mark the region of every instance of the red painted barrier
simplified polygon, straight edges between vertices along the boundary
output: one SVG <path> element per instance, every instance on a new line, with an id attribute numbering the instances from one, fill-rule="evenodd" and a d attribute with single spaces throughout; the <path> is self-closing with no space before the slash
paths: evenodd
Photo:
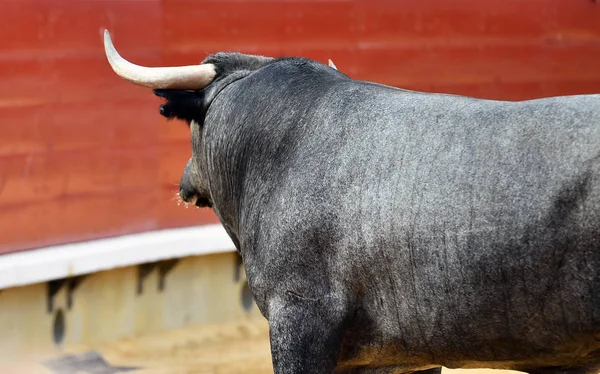
<path id="1" fill-rule="evenodd" d="M 48 245 L 179 226 L 218 222 L 210 210 L 184 209 L 176 205 L 174 197 L 181 171 L 191 151 L 187 126 L 168 122 L 156 113 L 161 101 L 149 90 L 128 84 L 116 77 L 105 60 L 101 36 L 104 28 L 110 29 L 115 45 L 125 58 L 143 65 L 199 63 L 208 53 L 231 50 L 275 56 L 298 55 L 326 62 L 330 57 L 340 70 L 357 79 L 366 79 L 410 89 L 444 92 L 511 100 L 568 94 L 600 92 L 600 3 L 589 0 L 508 0 L 497 2 L 474 0 L 302 0 L 220 0 L 108 0 L 104 1 L 42 0 L 3 0 L 0 6 L 0 119 L 0 254 Z"/>

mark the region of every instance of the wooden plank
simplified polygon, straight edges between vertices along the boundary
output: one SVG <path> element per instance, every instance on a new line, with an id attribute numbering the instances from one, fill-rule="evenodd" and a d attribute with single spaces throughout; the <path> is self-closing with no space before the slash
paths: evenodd
<path id="1" fill-rule="evenodd" d="M 393 0 L 373 1 L 258 1 L 242 2 L 235 0 L 203 2 L 202 6 L 194 6 L 194 0 L 165 0 L 165 49 L 170 52 L 188 52 L 204 54 L 218 50 L 236 50 L 250 47 L 274 49 L 278 48 L 294 54 L 297 47 L 335 48 L 362 42 L 368 43 L 379 42 L 418 45 L 422 47 L 449 44 L 475 44 L 518 43 L 522 40 L 537 41 L 596 41 L 600 33 L 600 7 L 588 0 L 538 0 L 525 2 L 514 0 L 493 3 L 476 0 L 411 0 L 399 2 Z"/>
<path id="2" fill-rule="evenodd" d="M 66 197 L 45 200 L 30 204 L 16 204 L 9 206 L 4 206 L 0 211 L 0 252 L 4 252 L 62 243 L 92 239 L 134 232 L 139 232 L 158 228 L 156 221 L 157 198 L 158 194 L 156 189 L 142 190 L 90 196 Z"/>
<path id="3" fill-rule="evenodd" d="M 355 65 L 348 67 L 356 79 L 368 79 L 382 82 L 390 82 L 390 77 L 395 76 L 392 82 L 404 82 L 404 85 L 421 83 L 466 84 L 500 81 L 509 82 L 543 82 L 549 80 L 564 80 L 583 81 L 600 79 L 600 65 L 596 63 L 600 57 L 600 44 L 590 46 L 586 45 L 559 46 L 535 44 L 529 45 L 504 45 L 477 47 L 470 46 L 458 47 L 441 47 L 429 50 L 407 48 L 399 49 L 384 47 L 375 47 L 355 55 Z M 344 59 L 336 59 L 337 67 L 344 66 Z"/>
<path id="4" fill-rule="evenodd" d="M 146 188 L 157 184 L 156 164 L 158 155 L 153 147 L 139 149 L 105 149 L 92 152 L 85 149 L 80 151 L 52 152 L 40 156 L 31 155 L 7 157 L 0 159 L 0 167 L 3 171 L 2 193 L 0 197 L 0 207 L 29 204 L 51 199 L 58 199 L 71 196 L 83 196 L 100 193 L 113 193 L 119 191 L 133 191 Z"/>
<path id="5" fill-rule="evenodd" d="M 289 50 L 303 43 L 308 38 L 306 34 L 310 30 L 315 30 L 310 35 L 312 44 L 319 41 L 336 41 L 343 45 L 353 38 L 351 26 L 356 18 L 354 1 L 285 2 L 277 1 L 204 1 L 201 6 L 195 6 L 194 0 L 164 0 L 165 50 L 169 56 L 172 52 L 191 52 L 205 58 L 207 53 L 222 50 L 237 50 L 252 45 L 285 47 Z"/>
<path id="6" fill-rule="evenodd" d="M 600 34 L 600 24 L 598 20 L 600 8 L 589 0 L 534 0 L 528 1 L 510 0 L 499 2 L 489 2 L 474 0 L 437 0 L 427 1 L 411 0 L 400 3 L 392 0 L 374 2 L 361 1 L 360 21 L 362 37 L 373 40 L 404 40 L 422 43 L 428 39 L 436 44 L 445 43 L 489 44 L 494 43 L 518 43 L 523 40 L 543 40 L 547 39 L 572 40 L 595 40 Z"/>
<path id="7" fill-rule="evenodd" d="M 15 155 L 0 157 L 0 168 L 2 172 L 0 188 L 0 207 L 37 202 L 43 200 L 73 196 L 82 196 L 100 193 L 112 193 L 120 191 L 131 191 L 164 185 L 172 186 L 176 193 L 184 167 L 191 154 L 190 140 L 182 142 L 149 143 L 141 147 L 113 148 L 109 147 L 94 149 L 84 148 L 76 150 L 56 150 L 43 154 Z"/>
<path id="8" fill-rule="evenodd" d="M 157 114 L 160 101 L 152 99 L 151 93 L 144 98 L 113 101 L 84 102 L 75 104 L 71 103 L 58 103 L 50 105 L 38 105 L 30 107 L 8 107 L 0 109 L 3 121 L 2 132 L 0 139 L 0 157 L 10 155 L 37 155 L 49 152 L 86 149 L 92 152 L 108 148 L 119 148 L 147 146 L 159 143 L 159 127 L 168 127 Z"/>
<path id="9" fill-rule="evenodd" d="M 3 0 L 0 20 L 5 30 L 10 30 L 10 38 L 5 38 L 0 45 L 0 60 L 44 57 L 43 58 L 73 55 L 94 55 L 99 56 L 103 55 L 102 40 L 103 29 L 107 27 L 119 42 L 119 50 L 126 51 L 136 50 L 158 53 L 160 49 L 160 43 L 162 32 L 162 0 L 139 0 L 135 1 L 123 0 L 81 1 L 47 0 Z"/>
<path id="10" fill-rule="evenodd" d="M 63 197 L 55 199 L 44 200 L 31 204 L 23 204 L 1 207 L 0 212 L 0 253 L 4 253 L 51 245 L 80 241 L 179 226 L 212 223 L 218 222 L 212 212 L 207 209 L 197 210 L 177 206 L 171 189 L 156 188 L 143 190 L 120 191 L 113 193 Z"/>

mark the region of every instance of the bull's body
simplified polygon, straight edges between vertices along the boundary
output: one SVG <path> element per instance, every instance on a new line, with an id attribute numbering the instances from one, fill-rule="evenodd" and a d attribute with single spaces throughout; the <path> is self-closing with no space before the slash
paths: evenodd
<path id="1" fill-rule="evenodd" d="M 577 366 L 600 363 L 600 95 L 553 98 L 518 103 L 419 93 L 351 80 L 316 64 L 275 63 L 229 85 L 212 101 L 205 119 L 203 141 L 195 149 L 204 164 L 214 208 L 239 247 L 260 311 L 296 335 L 314 323 L 320 328 L 338 323 L 344 325 L 340 367 L 394 365 L 410 371 L 436 365 L 460 367 L 468 364 L 526 370 L 546 366 L 563 366 L 578 356 Z M 321 327 L 312 313 L 296 312 L 296 308 L 323 308 L 320 313 L 332 313 Z"/>
<path id="2" fill-rule="evenodd" d="M 594 372 L 600 363 L 600 95 L 561 97 L 519 102 L 490 101 L 450 95 L 413 92 L 355 80 L 321 64 L 303 59 L 270 60 L 249 56 L 217 54 L 204 61 L 214 64 L 217 78 L 206 88 L 193 92 L 157 91 L 168 100 L 160 112 L 167 117 L 178 117 L 191 123 L 193 156 L 185 170 L 180 186 L 182 198 L 212 206 L 242 255 L 251 290 L 261 311 L 269 320 L 275 373 L 327 373 L 337 367 L 338 372 L 407 372 L 440 367 L 486 367 L 516 369 L 533 373 Z"/>

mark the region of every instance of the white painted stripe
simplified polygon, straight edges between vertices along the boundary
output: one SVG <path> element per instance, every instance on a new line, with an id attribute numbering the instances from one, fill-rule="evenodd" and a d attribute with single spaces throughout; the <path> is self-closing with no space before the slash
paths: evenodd
<path id="1" fill-rule="evenodd" d="M 219 224 L 190 227 L 155 231 L 77 243 L 68 244 L 30 250 L 0 256 L 0 289 L 41 282 L 105 270 L 161 260 L 191 256 L 234 251 L 235 247 L 223 227 Z"/>

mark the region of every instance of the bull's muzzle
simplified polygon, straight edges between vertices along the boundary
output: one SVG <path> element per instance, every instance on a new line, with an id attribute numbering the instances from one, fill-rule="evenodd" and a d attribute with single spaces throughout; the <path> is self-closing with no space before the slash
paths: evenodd
<path id="1" fill-rule="evenodd" d="M 179 196 L 182 201 L 187 205 L 195 205 L 198 207 L 211 207 L 210 201 L 199 193 L 193 181 L 192 166 L 192 159 L 190 158 L 187 163 L 185 167 L 180 181 L 179 192 Z"/>
<path id="2" fill-rule="evenodd" d="M 193 160 L 189 159 L 185 167 L 180 181 L 179 190 L 179 195 L 181 199 L 184 203 L 189 204 L 196 204 L 198 198 L 198 194 L 192 182 L 191 166 Z"/>

